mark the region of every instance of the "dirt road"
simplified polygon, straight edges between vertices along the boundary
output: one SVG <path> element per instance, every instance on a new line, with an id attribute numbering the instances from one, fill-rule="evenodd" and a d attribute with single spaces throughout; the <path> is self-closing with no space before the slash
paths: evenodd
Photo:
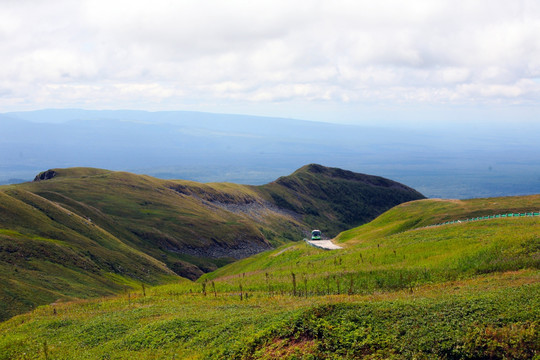
<path id="1" fill-rule="evenodd" d="M 311 240 L 305 239 L 306 242 L 311 245 L 315 247 L 324 249 L 329 250 L 333 250 L 342 249 L 342 247 L 335 244 L 330 240 Z"/>

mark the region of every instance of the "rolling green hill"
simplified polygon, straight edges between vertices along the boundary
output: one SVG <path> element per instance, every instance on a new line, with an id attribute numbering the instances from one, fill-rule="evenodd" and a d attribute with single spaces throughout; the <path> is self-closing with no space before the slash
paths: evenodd
<path id="1" fill-rule="evenodd" d="M 432 199 L 401 204 L 386 212 L 373 221 L 360 227 L 348 230 L 340 234 L 336 241 L 351 243 L 398 233 L 403 231 L 441 223 L 449 221 L 462 220 L 482 216 L 511 213 L 522 213 L 537 212 L 540 208 L 540 195 L 532 195 L 528 196 L 519 196 L 462 200 L 452 200 Z"/>
<path id="2" fill-rule="evenodd" d="M 318 228 L 328 236 L 333 237 L 342 231 L 368 222 L 374 219 L 374 214 L 378 215 L 392 207 L 401 203 L 424 198 L 422 194 L 404 185 L 385 178 L 356 173 L 336 168 L 328 168 L 314 163 L 301 168 L 289 176 L 280 178 L 276 181 L 258 188 L 261 193 L 270 201 L 281 208 L 287 209 L 302 216 L 302 220 L 313 228 Z"/>
<path id="3" fill-rule="evenodd" d="M 313 227 L 320 227 L 330 235 L 365 222 L 398 203 L 423 197 L 416 191 L 389 180 L 310 164 L 288 176 L 263 186 L 250 186 L 225 183 L 204 184 L 179 180 L 162 180 L 142 175 L 88 168 L 52 169 L 37 175 L 34 182 L 0 187 L 0 301 L 0 319 L 61 299 L 84 298 L 116 294 L 144 284 L 158 284 L 182 277 L 193 279 L 226 264 L 298 239 Z"/>
<path id="4" fill-rule="evenodd" d="M 337 238 L 344 249 L 333 251 L 320 250 L 303 243 L 285 244 L 276 249 L 235 262 L 203 276 L 195 282 L 185 281 L 121 295 L 113 298 L 48 305 L 0 324 L 0 359 L 84 359 L 107 358 L 126 359 L 135 356 L 142 359 L 171 358 L 202 359 L 359 359 L 535 359 L 540 353 L 540 217 L 502 218 L 432 227 L 423 227 L 447 220 L 465 219 L 473 215 L 515 212 L 530 212 L 540 208 L 540 195 L 532 196 L 466 200 L 420 200 L 396 206 L 369 223 L 341 234 Z"/>
<path id="5" fill-rule="evenodd" d="M 479 213 L 488 214 L 512 212 L 530 212 L 535 209 L 540 209 L 540 195 L 533 196 L 477 199 L 461 201 L 429 199 L 410 202 L 396 206 L 369 223 L 342 233 L 334 240 L 345 248 L 337 251 L 326 251 L 311 247 L 305 243 L 287 244 L 273 251 L 265 252 L 223 267 L 202 277 L 199 281 L 211 281 L 232 291 L 241 282 L 243 287 L 250 290 L 315 294 L 341 294 L 345 293 L 362 294 L 380 290 L 408 289 L 419 284 L 447 281 L 497 271 L 540 267 L 540 217 L 503 218 L 433 227 L 423 227 L 449 219 L 463 219 Z"/>

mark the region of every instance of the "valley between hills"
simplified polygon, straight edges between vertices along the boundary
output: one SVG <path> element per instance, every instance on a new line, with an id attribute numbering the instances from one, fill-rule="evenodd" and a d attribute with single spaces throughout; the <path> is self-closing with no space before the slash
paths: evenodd
<path id="1" fill-rule="evenodd" d="M 387 179 L 311 164 L 268 184 L 259 186 L 156 179 L 148 176 L 88 168 L 52 169 L 39 174 L 33 182 L 0 187 L 0 275 L 1 289 L 0 359 L 144 359 L 181 358 L 198 359 L 528 359 L 540 357 L 540 218 L 534 215 L 540 208 L 540 195 L 460 200 L 427 199 L 412 188 Z M 313 248 L 301 240 L 315 227 L 343 248 L 329 251 Z M 525 215 L 434 226 L 449 221 L 509 213 Z"/>
<path id="2" fill-rule="evenodd" d="M 2 282 L 0 315 L 1 319 L 59 299 L 84 298 L 117 294 L 132 288 L 169 282 L 181 277 L 193 280 L 224 265 L 302 238 L 314 227 L 318 227 L 329 237 L 335 237 L 339 232 L 367 222 L 394 206 L 407 201 L 423 198 L 421 194 L 401 184 L 387 179 L 311 164 L 264 186 L 251 186 L 228 183 L 203 183 L 164 180 L 142 175 L 89 168 L 54 169 L 39 173 L 33 182 L 0 187 L 0 278 Z"/>

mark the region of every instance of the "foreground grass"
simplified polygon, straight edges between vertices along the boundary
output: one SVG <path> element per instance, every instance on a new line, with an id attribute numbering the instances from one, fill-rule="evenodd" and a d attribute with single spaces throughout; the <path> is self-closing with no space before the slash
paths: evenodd
<path id="1" fill-rule="evenodd" d="M 214 286 L 220 291 L 262 291 L 271 294 L 293 294 L 305 296 L 336 294 L 368 294 L 377 291 L 392 291 L 411 288 L 421 285 L 474 277 L 480 274 L 529 268 L 540 269 L 540 218 L 516 218 L 512 219 L 497 219 L 414 230 L 378 238 L 369 238 L 345 244 L 345 249 L 334 251 L 326 251 L 314 248 L 302 243 L 285 246 L 274 251 L 262 253 L 255 256 L 226 266 L 199 279 L 200 286 Z"/>
<path id="2" fill-rule="evenodd" d="M 405 203 L 397 206 L 386 212 L 373 221 L 361 226 L 343 232 L 336 238 L 337 242 L 349 244 L 382 238 L 388 236 L 405 231 L 446 222 L 496 214 L 538 212 L 540 208 L 540 194 L 538 195 L 518 196 L 491 198 L 481 198 L 460 200 L 427 199 Z"/>
<path id="3" fill-rule="evenodd" d="M 126 359 L 136 357 L 140 359 L 186 358 L 199 359 L 246 358 L 331 358 L 342 359 L 366 357 L 375 358 L 531 358 L 540 351 L 538 329 L 540 317 L 540 272 L 535 269 L 478 276 L 473 279 L 421 286 L 411 291 L 395 291 L 362 296 L 335 295 L 304 298 L 289 296 L 268 296 L 262 293 L 254 293 L 241 300 L 239 294 L 225 293 L 192 293 L 186 284 L 160 286 L 147 290 L 145 295 L 137 293 L 101 300 L 72 302 L 41 307 L 31 313 L 18 316 L 0 325 L 0 359 Z"/>
<path id="4" fill-rule="evenodd" d="M 369 224 L 346 233 L 340 238 L 345 249 L 330 252 L 310 247 L 304 243 L 290 244 L 226 266 L 201 278 L 197 283 L 186 281 L 94 301 L 75 301 L 44 306 L 0 324 L 0 359 L 161 359 L 165 358 L 200 359 L 358 359 L 540 359 L 540 218 L 506 218 L 410 230 L 445 218 L 474 212 L 492 203 L 491 211 L 501 204 L 505 209 L 538 204 L 538 196 L 524 199 L 489 199 L 457 206 L 449 201 L 422 201 L 398 206 Z"/>

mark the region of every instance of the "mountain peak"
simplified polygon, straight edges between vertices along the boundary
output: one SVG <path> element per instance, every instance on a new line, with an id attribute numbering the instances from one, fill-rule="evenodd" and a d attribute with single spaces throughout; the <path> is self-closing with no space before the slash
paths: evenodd
<path id="1" fill-rule="evenodd" d="M 41 172 L 34 178 L 33 182 L 48 180 L 59 177 L 64 177 L 79 178 L 91 176 L 101 175 L 111 173 L 111 171 L 102 169 L 86 167 L 74 167 L 72 168 L 58 169 L 60 168 L 51 169 Z"/>
<path id="2" fill-rule="evenodd" d="M 304 179 L 307 176 L 316 176 L 320 178 L 357 182 L 372 186 L 383 188 L 389 188 L 398 189 L 416 192 L 415 190 L 403 184 L 383 177 L 358 173 L 340 168 L 328 167 L 318 164 L 308 164 L 298 169 L 291 175 L 278 179 L 278 182 L 285 183 L 290 182 L 291 178 L 300 178 Z M 422 194 L 416 193 L 421 198 L 425 197 Z"/>

